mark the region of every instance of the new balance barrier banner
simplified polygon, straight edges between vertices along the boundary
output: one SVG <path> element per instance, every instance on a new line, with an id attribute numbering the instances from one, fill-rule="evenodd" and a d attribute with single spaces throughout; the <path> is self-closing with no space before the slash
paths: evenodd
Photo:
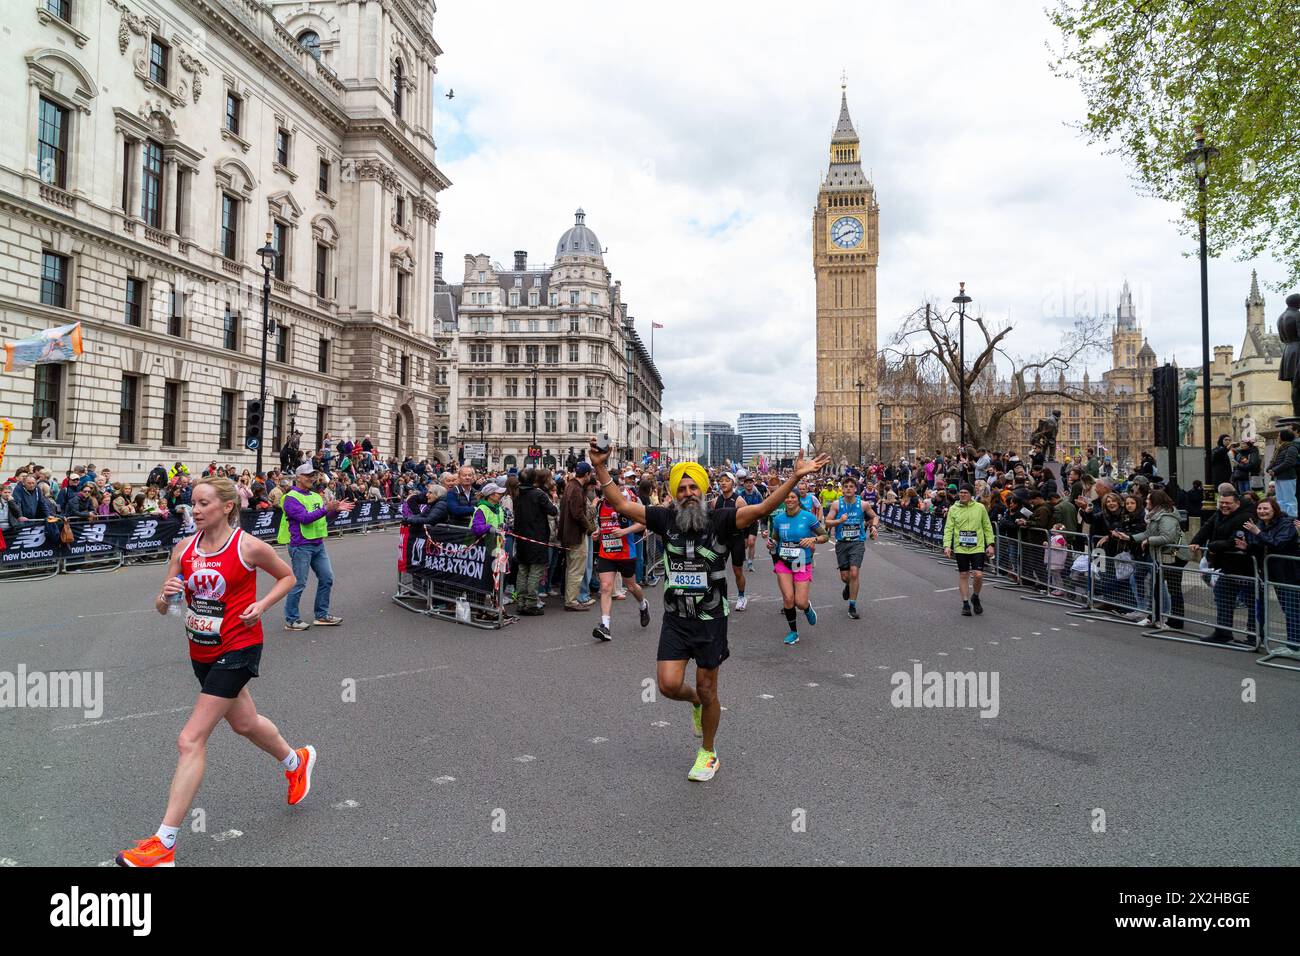
<path id="1" fill-rule="evenodd" d="M 490 534 L 481 538 L 473 537 L 466 528 L 448 525 L 424 526 L 425 534 L 418 528 L 409 528 L 405 543 L 405 570 L 414 576 L 428 578 L 431 582 L 448 589 L 488 594 L 494 591 L 494 582 L 492 553 L 495 536 Z"/>
<path id="2" fill-rule="evenodd" d="M 275 544 L 280 524 L 281 512 L 278 508 L 261 510 L 241 510 L 240 521 L 241 529 L 246 533 L 259 540 Z"/>
<path id="3" fill-rule="evenodd" d="M 0 568 L 11 568 L 29 565 L 50 564 L 63 555 L 59 537 L 59 525 L 46 522 L 29 522 L 11 528 L 4 533 L 5 547 L 0 554 Z"/>

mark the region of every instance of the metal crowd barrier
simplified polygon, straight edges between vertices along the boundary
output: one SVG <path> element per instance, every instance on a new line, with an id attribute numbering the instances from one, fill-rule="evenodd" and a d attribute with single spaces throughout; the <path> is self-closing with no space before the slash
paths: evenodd
<path id="1" fill-rule="evenodd" d="M 1199 564 L 1204 550 L 1193 551 L 1187 544 L 1163 549 L 1174 561 L 1159 565 L 1160 584 L 1169 592 L 1173 607 L 1169 616 L 1158 619 L 1156 629 L 1146 632 L 1150 637 L 1230 650 L 1252 652 L 1259 647 L 1258 607 L 1262 589 L 1257 565 L 1255 575 L 1231 575 L 1212 569 L 1202 570 Z M 1240 636 L 1243 640 L 1235 638 L 1230 642 L 1218 643 L 1201 640 L 1205 635 L 1183 634 L 1187 624 Z M 1176 593 L 1180 599 L 1176 602 L 1172 601 Z"/>
<path id="2" fill-rule="evenodd" d="M 1262 665 L 1287 670 L 1300 671 L 1300 556 L 1268 555 L 1264 562 L 1265 579 L 1264 592 L 1261 603 L 1260 647 L 1265 653 L 1255 662 Z"/>
<path id="3" fill-rule="evenodd" d="M 398 570 L 396 590 L 392 596 L 393 602 L 407 609 L 423 615 L 488 630 L 497 630 L 517 621 L 516 617 L 505 612 L 505 584 L 507 563 L 502 560 L 499 572 L 494 574 L 495 587 L 491 593 L 485 593 L 442 584 L 430 575 L 418 575 Z M 470 607 L 470 620 L 460 622 L 456 613 L 457 602 L 463 596 Z"/>

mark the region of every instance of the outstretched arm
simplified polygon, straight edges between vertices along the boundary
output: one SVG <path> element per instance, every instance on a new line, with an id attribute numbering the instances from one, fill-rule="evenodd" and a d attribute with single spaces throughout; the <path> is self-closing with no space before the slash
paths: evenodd
<path id="1" fill-rule="evenodd" d="M 608 450 L 603 452 L 597 449 L 594 437 L 588 450 L 588 460 L 592 465 L 596 475 L 600 491 L 608 505 L 619 513 L 637 523 L 644 524 L 646 520 L 646 508 L 638 501 L 632 501 L 624 497 L 619 489 L 609 476 L 606 465 L 610 454 Z"/>
<path id="2" fill-rule="evenodd" d="M 805 460 L 801 451 L 791 476 L 769 494 L 767 498 L 758 504 L 738 507 L 735 521 L 737 527 L 745 527 L 757 520 L 772 513 L 779 507 L 801 479 L 820 470 L 830 462 L 830 454 L 823 454 L 812 460 Z"/>

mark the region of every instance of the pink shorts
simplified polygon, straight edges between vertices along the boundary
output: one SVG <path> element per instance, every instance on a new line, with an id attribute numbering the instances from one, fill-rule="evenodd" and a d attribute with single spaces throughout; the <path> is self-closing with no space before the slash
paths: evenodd
<path id="1" fill-rule="evenodd" d="M 813 569 L 811 565 L 805 566 L 801 571 L 795 572 L 790 569 L 784 562 L 778 560 L 774 564 L 774 569 L 775 573 L 780 574 L 791 575 L 794 582 L 811 582 L 813 579 Z"/>

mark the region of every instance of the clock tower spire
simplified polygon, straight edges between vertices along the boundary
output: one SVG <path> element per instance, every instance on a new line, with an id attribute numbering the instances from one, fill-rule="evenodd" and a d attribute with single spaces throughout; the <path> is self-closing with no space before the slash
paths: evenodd
<path id="1" fill-rule="evenodd" d="M 814 436 L 818 448 L 852 460 L 856 458 L 860 433 L 864 458 L 880 452 L 880 427 L 878 409 L 876 283 L 878 256 L 878 207 L 874 188 L 861 167 L 860 140 L 852 122 L 847 101 L 847 78 L 841 77 L 841 110 L 829 145 L 828 168 L 819 191 L 813 221 L 813 259 L 816 288 L 816 390 Z"/>

